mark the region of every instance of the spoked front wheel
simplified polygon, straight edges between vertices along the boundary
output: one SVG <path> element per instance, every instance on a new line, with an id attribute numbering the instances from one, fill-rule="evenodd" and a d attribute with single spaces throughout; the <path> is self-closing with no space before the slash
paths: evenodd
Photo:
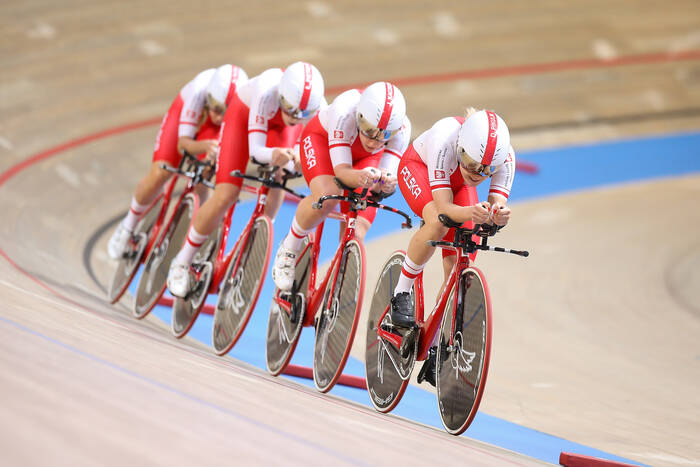
<path id="1" fill-rule="evenodd" d="M 273 234 L 271 220 L 266 216 L 262 216 L 256 220 L 246 237 L 242 237 L 238 242 L 239 246 L 232 258 L 223 279 L 214 316 L 212 341 L 216 355 L 223 355 L 230 351 L 243 332 L 255 307 L 269 264 Z"/>
<path id="2" fill-rule="evenodd" d="M 325 292 L 316 328 L 316 336 L 314 350 L 313 375 L 316 388 L 321 392 L 328 392 L 335 384 L 342 372 L 351 349 L 361 309 L 364 284 L 364 248 L 358 241 L 352 240 L 346 246 L 340 261 L 337 279 L 333 284 L 333 277 L 329 279 Z"/>
<path id="3" fill-rule="evenodd" d="M 297 261 L 295 271 L 295 279 L 291 291 L 287 293 L 282 293 L 276 288 L 274 293 L 268 320 L 266 339 L 266 365 L 268 370 L 272 375 L 276 376 L 283 372 L 287 366 L 294 352 L 302 329 L 305 316 L 306 302 L 306 296 L 312 267 L 311 260 L 311 251 L 313 243 L 305 239 L 302 252 Z"/>
<path id="4" fill-rule="evenodd" d="M 197 197 L 193 194 L 189 194 L 184 197 L 175 210 L 162 234 L 152 248 L 146 260 L 144 269 L 139 282 L 135 299 L 133 314 L 137 319 L 142 319 L 151 311 L 165 291 L 167 278 L 170 264 L 185 241 L 191 221 L 198 206 Z"/>
<path id="5" fill-rule="evenodd" d="M 189 332 L 205 303 L 214 273 L 214 264 L 219 248 L 221 238 L 222 224 L 216 230 L 211 233 L 195 255 L 190 271 L 193 288 L 186 298 L 174 297 L 172 312 L 171 327 L 173 335 L 177 338 L 181 338 Z M 192 273 L 193 269 L 198 272 L 196 276 Z"/>
<path id="6" fill-rule="evenodd" d="M 376 410 L 383 413 L 388 413 L 398 404 L 405 391 L 416 360 L 417 339 L 407 358 L 402 357 L 398 348 L 381 338 L 378 332 L 380 326 L 389 327 L 391 323 L 390 302 L 395 288 L 399 279 L 405 255 L 401 250 L 393 253 L 383 266 L 374 291 L 368 317 L 365 353 L 366 380 L 370 399 Z"/>
<path id="7" fill-rule="evenodd" d="M 118 263 L 108 290 L 108 299 L 112 304 L 117 302 L 127 289 L 136 273 L 141 262 L 148 243 L 151 231 L 157 220 L 163 205 L 164 197 L 162 193 L 156 199 L 149 207 L 134 229 L 132 236 L 132 240 L 128 243 L 128 249 Z"/>
<path id="8" fill-rule="evenodd" d="M 490 297 L 484 275 L 480 270 L 474 267 L 469 267 L 462 272 L 459 280 L 450 293 L 441 325 L 440 338 L 436 359 L 437 393 L 440 415 L 445 428 L 450 434 L 458 435 L 464 432 L 469 426 L 477 412 L 484 390 L 488 371 L 492 329 Z"/>

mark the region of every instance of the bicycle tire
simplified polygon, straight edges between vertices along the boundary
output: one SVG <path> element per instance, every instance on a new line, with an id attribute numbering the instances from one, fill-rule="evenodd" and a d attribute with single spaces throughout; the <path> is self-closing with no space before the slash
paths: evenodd
<path id="1" fill-rule="evenodd" d="M 207 238 L 195 255 L 192 264 L 196 267 L 201 267 L 203 272 L 200 276 L 200 280 L 186 298 L 174 297 L 172 308 L 171 323 L 171 329 L 173 336 L 179 339 L 185 336 L 192 327 L 205 303 L 211 283 L 214 270 L 214 264 L 219 249 L 221 237 L 222 224 L 220 224 Z"/>
<path id="2" fill-rule="evenodd" d="M 469 267 L 462 272 L 459 280 L 450 293 L 441 325 L 436 362 L 437 395 L 440 414 L 443 425 L 448 433 L 455 435 L 461 434 L 468 428 L 477 412 L 485 388 L 490 354 L 492 329 L 491 307 L 488 289 L 483 273 L 475 267 Z M 458 297 L 457 305 L 453 307 L 455 296 Z M 454 338 L 450 345 L 450 338 L 453 334 Z M 454 320 L 455 309 L 457 312 Z"/>
<path id="3" fill-rule="evenodd" d="M 330 391 L 341 374 L 350 353 L 359 319 L 363 295 L 365 271 L 365 257 L 363 245 L 355 240 L 351 240 L 345 247 L 345 260 L 344 271 L 338 271 L 338 276 L 335 287 L 340 288 L 331 292 L 334 288 L 331 279 L 327 285 L 317 323 L 314 350 L 313 373 L 315 386 L 317 390 L 324 393 Z"/>
<path id="4" fill-rule="evenodd" d="M 164 200 L 164 194 L 159 194 L 157 198 L 152 202 L 135 227 L 132 235 L 137 238 L 136 248 L 132 248 L 130 252 L 119 260 L 111 281 L 108 293 L 108 299 L 111 304 L 117 303 L 131 283 L 140 265 L 151 234 L 151 231 L 157 220 L 161 210 Z"/>
<path id="5" fill-rule="evenodd" d="M 170 264 L 185 241 L 191 221 L 198 207 L 198 199 L 191 193 L 184 197 L 175 210 L 159 239 L 153 246 L 146 260 L 142 274 L 138 284 L 134 302 L 133 316 L 142 320 L 151 311 L 165 291 L 168 272 Z"/>
<path id="6" fill-rule="evenodd" d="M 212 344 L 216 355 L 224 355 L 230 351 L 243 333 L 257 302 L 269 265 L 273 235 L 273 228 L 270 219 L 266 216 L 261 216 L 253 224 L 245 241 L 242 237 L 237 243 L 245 246 L 237 248 L 232 258 L 223 279 L 213 319 L 212 336 Z"/>
<path id="7" fill-rule="evenodd" d="M 287 366 L 292 357 L 300 335 L 304 320 L 306 294 L 310 278 L 311 266 L 311 251 L 313 244 L 307 237 L 304 241 L 302 252 L 297 261 L 295 271 L 295 279 L 289 296 L 294 298 L 294 305 L 296 309 L 296 321 L 291 321 L 286 311 L 280 309 L 279 305 L 273 300 L 270 310 L 266 335 L 266 365 L 268 372 L 274 376 L 281 374 Z M 276 288 L 273 297 L 277 297 L 280 290 Z"/>
<path id="8" fill-rule="evenodd" d="M 382 413 L 387 413 L 394 409 L 401 399 L 409 383 L 408 379 L 415 365 L 417 350 L 418 340 L 417 338 L 411 352 L 407 358 L 402 358 L 400 351 L 391 344 L 381 339 L 378 333 L 379 321 L 384 314 L 384 322 L 391 322 L 390 314 L 384 312 L 389 310 L 391 298 L 401 273 L 405 252 L 396 250 L 389 258 L 382 267 L 374 292 L 368 315 L 365 354 L 365 364 L 367 388 L 371 401 L 375 409 Z"/>

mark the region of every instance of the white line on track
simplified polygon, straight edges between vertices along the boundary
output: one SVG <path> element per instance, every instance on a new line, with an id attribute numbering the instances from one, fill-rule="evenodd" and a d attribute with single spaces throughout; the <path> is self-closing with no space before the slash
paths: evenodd
<path id="1" fill-rule="evenodd" d="M 81 185 L 80 177 L 78 173 L 68 166 L 64 164 L 58 164 L 56 167 L 56 171 L 63 180 L 70 185 L 75 188 L 79 188 Z"/>
<path id="2" fill-rule="evenodd" d="M 381 28 L 374 31 L 373 35 L 376 41 L 382 45 L 389 46 L 394 45 L 398 43 L 400 38 L 399 34 L 392 30 L 387 28 Z"/>
<path id="3" fill-rule="evenodd" d="M 167 48 L 162 45 L 154 40 L 147 39 L 142 41 L 138 44 L 140 49 L 145 55 L 149 56 L 153 56 L 165 54 L 167 52 Z"/>

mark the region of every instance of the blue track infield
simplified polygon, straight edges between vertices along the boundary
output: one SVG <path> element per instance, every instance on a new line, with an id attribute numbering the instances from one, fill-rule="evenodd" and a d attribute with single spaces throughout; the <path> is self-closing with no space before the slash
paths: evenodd
<path id="1" fill-rule="evenodd" d="M 700 133 L 689 133 L 534 151 L 526 151 L 518 154 L 519 158 L 535 164 L 540 168 L 536 175 L 519 173 L 516 177 L 510 202 L 516 202 L 605 186 L 664 177 L 673 177 L 700 172 Z M 479 412 L 464 436 L 476 439 L 552 463 L 557 464 L 560 452 L 566 451 L 640 465 L 632 461 L 525 427 Z M 228 354 L 265 370 L 265 337 L 268 313 L 273 287 L 269 272 L 259 301 L 246 330 L 234 349 Z M 401 402 L 392 413 L 442 429 L 435 395 L 410 385 Z M 367 241 L 396 232 L 400 227 L 400 218 L 390 213 L 380 213 L 367 237 Z M 313 333 L 306 327 L 291 363 L 311 367 L 313 358 Z M 295 205 L 284 204 L 275 222 L 275 249 L 289 229 L 294 213 Z M 211 346 L 212 316 L 201 315 L 188 335 Z M 328 261 L 337 245 L 338 231 L 336 221 L 330 221 L 326 229 L 322 246 L 321 261 Z M 335 395 L 371 406 L 366 390 L 337 386 L 331 391 Z M 252 202 L 238 205 L 231 231 L 234 236 L 242 229 L 254 207 Z M 364 363 L 350 357 L 345 369 L 346 374 L 364 376 Z M 399 194 L 387 200 L 387 204 L 408 212 L 409 208 Z M 153 313 L 170 324 L 170 309 L 158 306 Z M 485 182 L 479 189 L 480 198 L 484 199 L 489 186 Z M 385 258 L 369 260 L 369 267 L 377 267 Z M 313 382 L 305 379 L 293 378 L 303 384 L 313 387 Z M 366 284 L 366 293 L 370 293 L 374 284 Z M 136 279 L 132 284 L 131 293 L 135 292 Z M 233 244 L 234 238 L 229 241 L 229 249 Z"/>

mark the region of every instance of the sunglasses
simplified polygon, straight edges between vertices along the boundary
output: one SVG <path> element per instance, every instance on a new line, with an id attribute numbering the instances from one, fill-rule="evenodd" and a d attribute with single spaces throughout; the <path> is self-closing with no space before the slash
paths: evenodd
<path id="1" fill-rule="evenodd" d="M 291 117 L 297 119 L 306 119 L 312 116 L 317 109 L 310 109 L 302 110 L 297 108 L 286 100 L 283 95 L 280 94 L 279 98 L 279 102 L 281 110 L 286 114 Z"/>
<path id="2" fill-rule="evenodd" d="M 460 166 L 470 173 L 484 177 L 488 177 L 494 174 L 498 170 L 498 166 L 485 165 L 478 162 L 469 156 L 463 148 L 460 148 Z"/>
<path id="3" fill-rule="evenodd" d="M 357 119 L 359 130 L 364 136 L 372 140 L 380 142 L 385 142 L 389 140 L 396 132 L 396 130 L 392 131 L 388 130 L 383 130 L 377 127 L 364 118 L 362 114 L 358 114 Z"/>

